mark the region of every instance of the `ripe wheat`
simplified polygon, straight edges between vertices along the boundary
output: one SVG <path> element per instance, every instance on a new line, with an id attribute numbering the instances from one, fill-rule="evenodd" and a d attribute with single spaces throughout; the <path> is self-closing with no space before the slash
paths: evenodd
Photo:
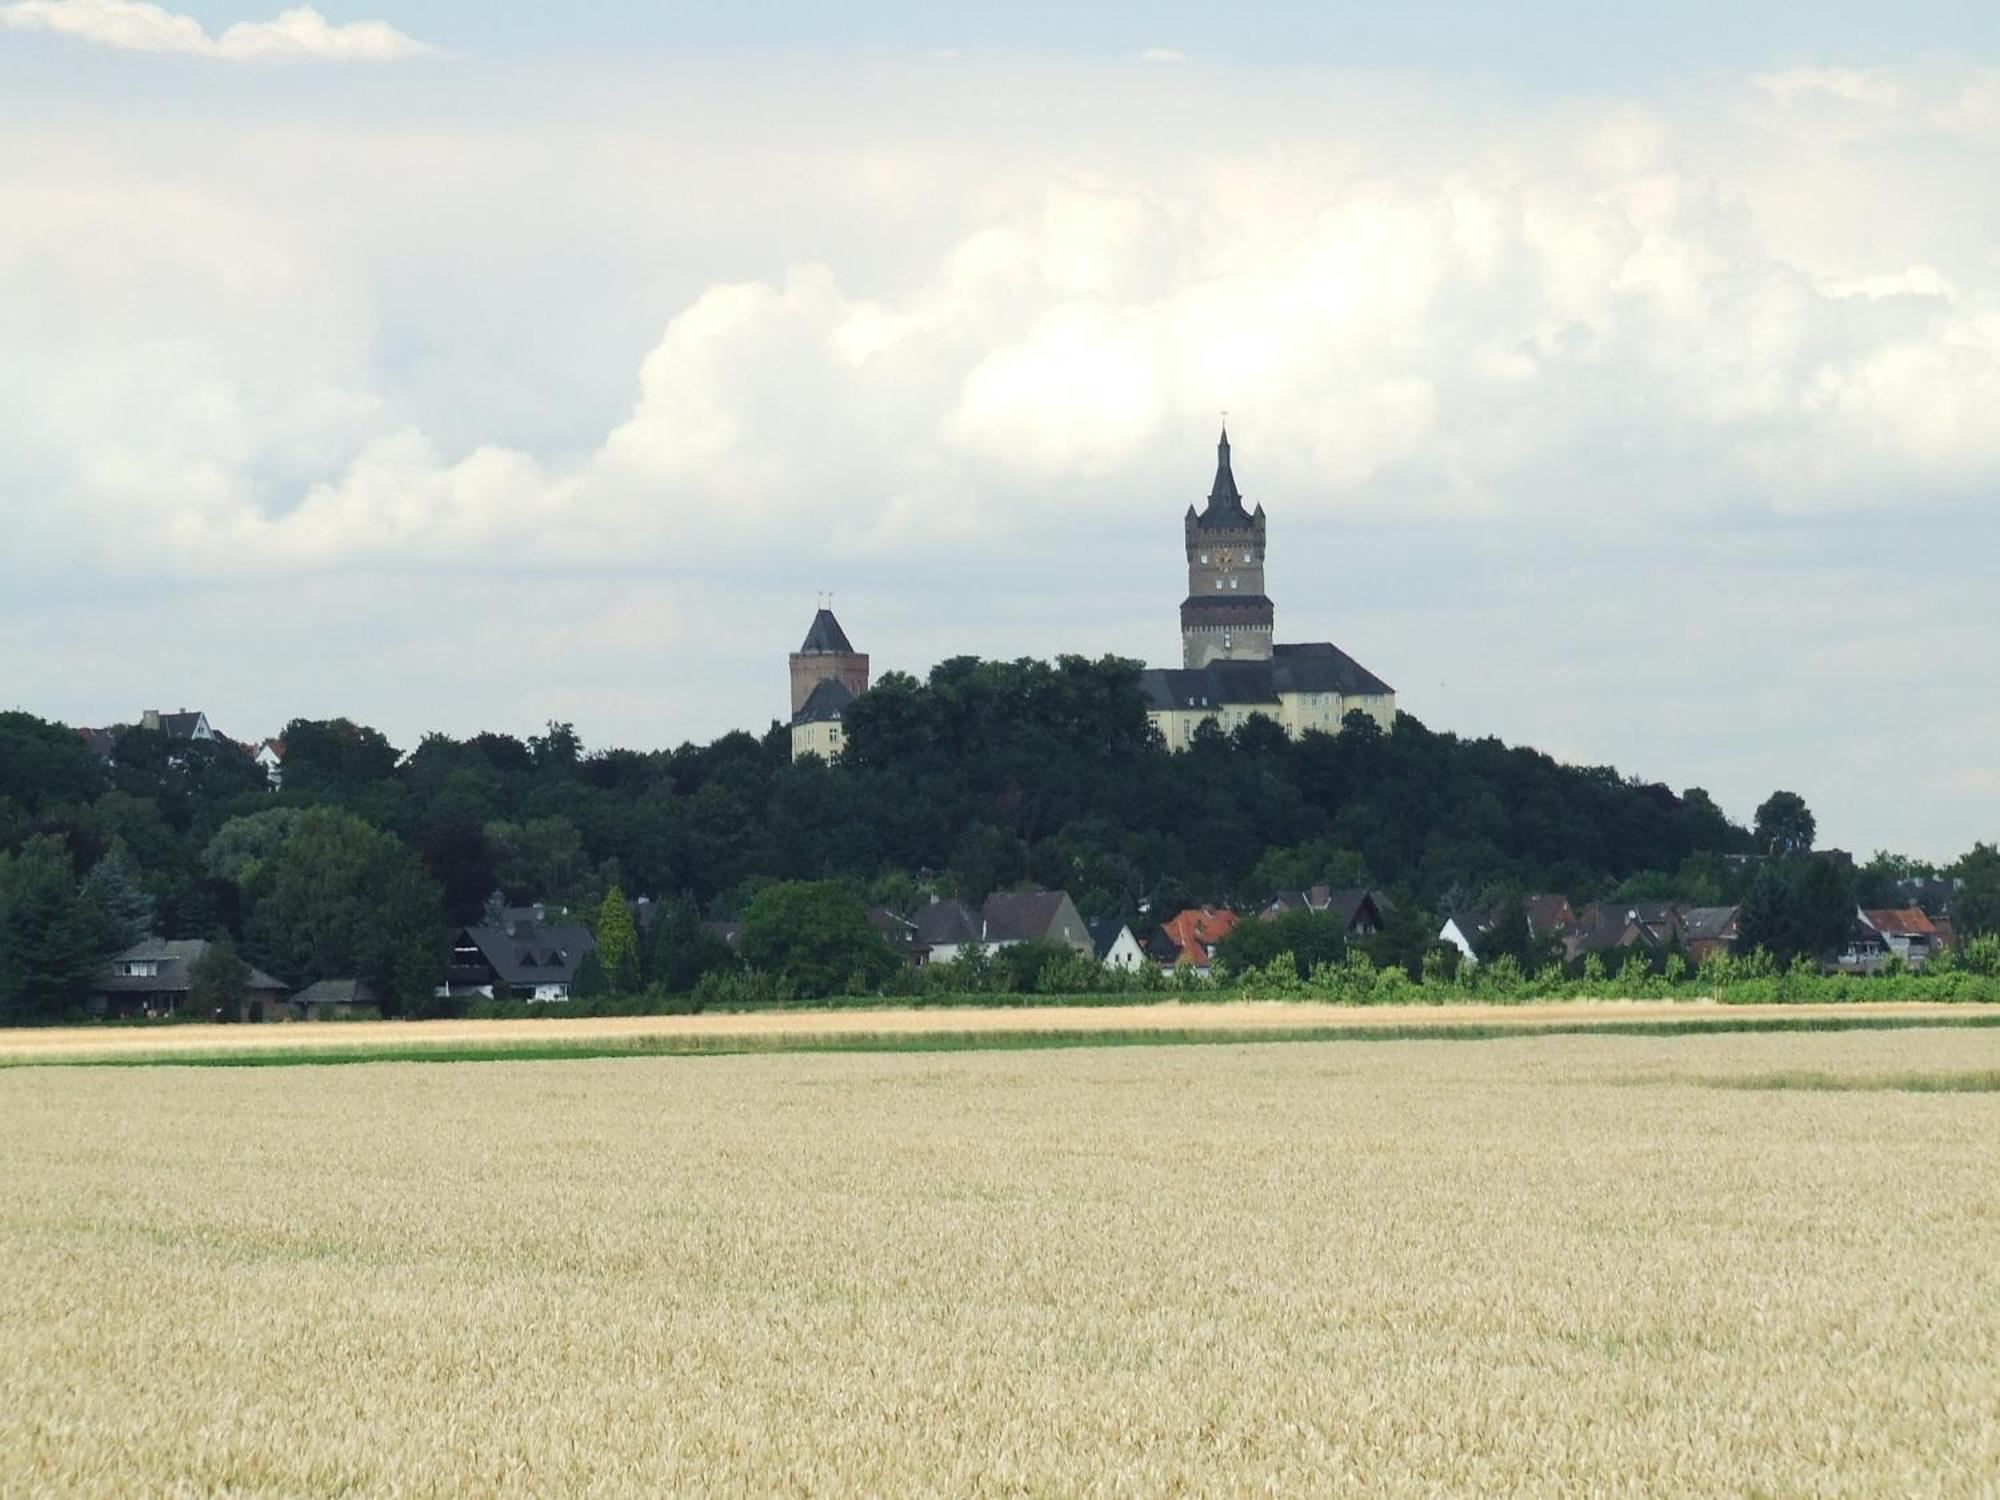
<path id="1" fill-rule="evenodd" d="M 11 1070 L 0 1077 L 0 1491 L 45 1493 L 504 1494 L 1841 1493 L 1979 1493 L 2000 1480 L 2000 1219 L 1992 1160 L 2000 1096 L 1699 1087 L 1784 1072 L 1918 1076 L 2000 1066 L 1992 1031 L 1879 1034 L 1590 1038 L 924 1055 L 816 1055 L 268 1070 Z"/>

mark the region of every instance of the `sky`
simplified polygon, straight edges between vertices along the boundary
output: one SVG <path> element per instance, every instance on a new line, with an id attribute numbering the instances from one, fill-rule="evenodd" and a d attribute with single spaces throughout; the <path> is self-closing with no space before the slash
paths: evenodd
<path id="1" fill-rule="evenodd" d="M 1225 409 L 1241 486 L 1267 513 L 1279 639 L 1333 640 L 1387 680 L 1424 723 L 1712 793 L 1742 821 L 1776 787 L 1804 794 L 1829 845 L 1948 859 L 2000 827 L 2000 8 L 1950 4 L 1584 5 L 843 5 L 493 7 L 443 0 L 320 6 L 0 0 L 0 704 L 83 725 L 194 705 L 239 739 L 337 713 L 379 726 L 396 742 L 572 721 L 587 745 L 649 748 L 766 726 L 787 707 L 785 665 L 823 592 L 877 670 L 923 671 L 946 655 L 1118 654 L 1177 665 L 1182 511 L 1207 492 Z"/>

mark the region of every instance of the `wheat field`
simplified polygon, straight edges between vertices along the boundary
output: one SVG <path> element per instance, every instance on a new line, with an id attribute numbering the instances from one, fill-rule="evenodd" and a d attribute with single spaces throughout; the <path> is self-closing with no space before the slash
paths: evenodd
<path id="1" fill-rule="evenodd" d="M 1917 1030 L 1886 1033 L 1517 1039 L 898 1055 L 791 1055 L 271 1069 L 13 1069 L 0 1076 L 0 1490 L 6 1493 L 358 1495 L 1549 1493 L 1982 1494 L 2000 1485 L 2000 1093 L 1777 1086 L 1806 1079 L 1868 1085 L 2000 1070 L 2000 1033 Z"/>

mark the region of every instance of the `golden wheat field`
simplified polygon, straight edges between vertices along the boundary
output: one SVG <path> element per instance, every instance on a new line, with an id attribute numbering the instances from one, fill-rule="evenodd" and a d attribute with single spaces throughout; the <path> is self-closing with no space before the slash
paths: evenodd
<path id="1" fill-rule="evenodd" d="M 4 1493 L 363 1495 L 1523 1493 L 1982 1494 L 2000 1485 L 2000 1100 L 1979 1081 L 2000 1068 L 2000 1032 L 1916 1030 L 1819 1035 L 1633 1036 L 235 1069 L 14 1069 L 0 1074 L 0 1483 Z M 1854 1083 L 1957 1079 L 1966 1092 L 1720 1087 L 1769 1077 Z"/>

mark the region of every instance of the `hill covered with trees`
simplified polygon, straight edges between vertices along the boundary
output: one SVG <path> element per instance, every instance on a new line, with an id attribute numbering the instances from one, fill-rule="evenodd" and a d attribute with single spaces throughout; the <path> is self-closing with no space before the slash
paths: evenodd
<path id="1" fill-rule="evenodd" d="M 127 730 L 105 763 L 72 730 L 19 713 L 0 715 L 0 1002 L 19 1018 L 58 1012 L 91 969 L 133 933 L 224 938 L 286 982 L 358 973 L 415 1008 L 429 992 L 451 925 L 472 921 L 493 894 L 594 912 L 610 889 L 649 894 L 687 916 L 738 918 L 763 889 L 784 881 L 843 881 L 868 900 L 909 908 L 932 892 L 973 898 L 1022 883 L 1065 888 L 1087 914 L 1120 917 L 1142 930 L 1189 903 L 1259 903 L 1274 891 L 1320 883 L 1388 889 L 1400 908 L 1421 917 L 1526 890 L 1559 891 L 1578 901 L 1618 894 L 1711 903 L 1743 899 L 1758 872 L 1754 855 L 1810 847 L 1811 815 L 1790 793 L 1772 798 L 1756 831 L 1732 823 L 1701 788 L 1675 790 L 1485 739 L 1464 740 L 1403 715 L 1388 735 L 1357 714 L 1342 734 L 1292 740 L 1259 717 L 1228 734 L 1206 728 L 1187 753 L 1167 753 L 1149 731 L 1133 662 L 1064 658 L 1053 663 L 947 660 L 924 681 L 891 673 L 850 710 L 841 762 L 791 761 L 783 729 L 659 751 L 586 750 L 568 724 L 531 737 L 429 735 L 405 753 L 375 730 L 343 719 L 288 725 L 282 792 L 235 747 Z M 1862 872 L 1862 884 L 1920 870 L 1885 856 Z"/>

